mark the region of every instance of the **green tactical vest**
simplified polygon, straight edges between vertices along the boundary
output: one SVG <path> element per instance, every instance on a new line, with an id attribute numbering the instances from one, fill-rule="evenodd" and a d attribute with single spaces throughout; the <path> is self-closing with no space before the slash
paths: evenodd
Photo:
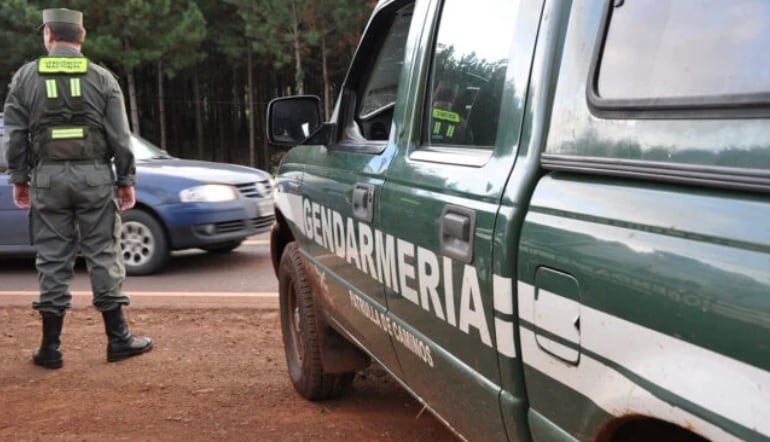
<path id="1" fill-rule="evenodd" d="M 43 57 L 38 60 L 38 76 L 45 91 L 45 101 L 32 133 L 33 149 L 39 161 L 97 160 L 106 158 L 106 143 L 100 129 L 88 125 L 94 118 L 89 118 L 88 111 L 82 92 L 82 81 L 88 72 L 88 59 L 79 57 Z"/>
<path id="2" fill-rule="evenodd" d="M 433 124 L 432 141 L 438 141 L 449 142 L 455 138 L 457 127 L 461 120 L 460 116 L 458 113 L 435 107 L 432 109 Z"/>

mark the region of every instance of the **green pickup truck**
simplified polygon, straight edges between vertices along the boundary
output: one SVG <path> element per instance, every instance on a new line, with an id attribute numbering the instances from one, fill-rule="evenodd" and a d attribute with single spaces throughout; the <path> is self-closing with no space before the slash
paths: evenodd
<path id="1" fill-rule="evenodd" d="M 325 122 L 315 96 L 282 97 L 268 105 L 268 137 L 275 146 L 295 146 L 285 155 L 276 177 L 276 216 L 270 249 L 279 281 L 282 328 L 290 378 L 300 395 L 315 401 L 341 395 L 357 371 L 375 360 L 461 438 L 470 440 L 629 441 L 770 441 L 770 65 L 770 1 L 758 0 L 389 0 L 377 4 L 344 82 L 333 115 Z"/>

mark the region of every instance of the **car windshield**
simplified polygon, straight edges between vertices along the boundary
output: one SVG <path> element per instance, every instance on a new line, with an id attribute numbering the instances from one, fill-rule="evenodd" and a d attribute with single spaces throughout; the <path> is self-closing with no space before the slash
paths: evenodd
<path id="1" fill-rule="evenodd" d="M 134 154 L 136 160 L 158 159 L 167 158 L 172 158 L 167 152 L 161 149 L 144 139 L 135 135 L 131 135 L 131 148 Z"/>

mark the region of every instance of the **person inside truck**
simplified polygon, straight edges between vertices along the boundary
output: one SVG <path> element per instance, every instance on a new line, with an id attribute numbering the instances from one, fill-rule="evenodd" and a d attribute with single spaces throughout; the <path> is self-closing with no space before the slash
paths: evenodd
<path id="1" fill-rule="evenodd" d="M 459 128 L 461 120 L 460 114 L 453 110 L 453 106 L 457 96 L 458 85 L 441 82 L 433 95 L 434 98 L 431 111 L 432 122 L 431 139 L 431 143 L 448 144 L 455 144 L 459 136 Z"/>
<path id="2" fill-rule="evenodd" d="M 464 144 L 468 145 L 487 146 L 494 146 L 497 135 L 497 131 L 498 119 L 494 117 L 499 113 L 505 81 L 507 66 L 505 63 L 496 68 L 487 82 L 480 87 L 467 116 L 467 130 L 464 131 L 465 135 Z"/>

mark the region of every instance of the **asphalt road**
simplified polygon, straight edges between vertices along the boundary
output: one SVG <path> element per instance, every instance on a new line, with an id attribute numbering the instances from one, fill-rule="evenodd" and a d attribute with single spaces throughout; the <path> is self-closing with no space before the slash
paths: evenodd
<path id="1" fill-rule="evenodd" d="M 234 307 L 241 306 L 269 308 L 278 308 L 278 284 L 271 263 L 269 249 L 269 234 L 264 234 L 250 238 L 234 251 L 226 254 L 214 254 L 195 249 L 174 253 L 164 271 L 158 275 L 128 277 L 123 290 L 132 297 L 132 305 L 143 307 L 177 306 L 198 307 L 223 306 Z M 37 296 L 37 278 L 33 259 L 0 258 L 0 305 L 29 305 Z M 85 265 L 79 260 L 76 266 L 75 277 L 71 289 L 73 296 L 73 306 L 90 305 L 91 298 L 90 285 Z"/>

